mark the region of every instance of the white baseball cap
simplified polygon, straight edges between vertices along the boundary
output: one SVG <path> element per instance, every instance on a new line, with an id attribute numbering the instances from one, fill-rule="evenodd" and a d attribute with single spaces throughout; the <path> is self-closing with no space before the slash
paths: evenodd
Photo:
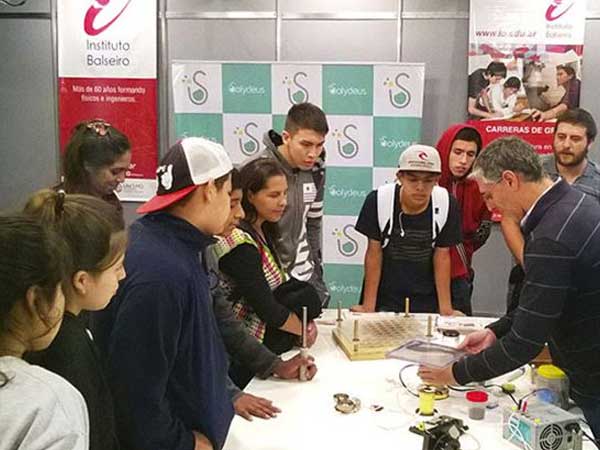
<path id="1" fill-rule="evenodd" d="M 137 209 L 137 213 L 147 213 L 162 210 L 191 193 L 198 186 L 230 173 L 233 167 L 230 159 L 222 145 L 203 138 L 195 137 L 182 139 L 172 146 L 163 157 L 156 171 L 158 185 L 156 195 Z"/>
<path id="2" fill-rule="evenodd" d="M 414 144 L 405 149 L 400 156 L 398 168 L 401 171 L 417 171 L 426 172 L 441 173 L 441 161 L 439 153 L 436 148 L 430 146 L 419 144 Z"/>

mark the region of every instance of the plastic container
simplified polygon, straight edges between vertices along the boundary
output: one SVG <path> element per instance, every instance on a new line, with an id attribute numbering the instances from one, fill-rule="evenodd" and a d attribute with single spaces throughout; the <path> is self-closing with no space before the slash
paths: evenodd
<path id="1" fill-rule="evenodd" d="M 546 402 L 554 404 L 566 410 L 569 405 L 569 382 L 565 373 L 559 368 L 550 364 L 542 365 L 536 370 L 535 381 L 536 389 L 543 389 L 536 394 L 539 399 Z"/>
<path id="2" fill-rule="evenodd" d="M 470 419 L 477 420 L 481 420 L 485 418 L 486 405 L 488 401 L 488 394 L 483 391 L 471 391 L 466 393 L 466 398 L 469 404 L 468 414 Z"/>

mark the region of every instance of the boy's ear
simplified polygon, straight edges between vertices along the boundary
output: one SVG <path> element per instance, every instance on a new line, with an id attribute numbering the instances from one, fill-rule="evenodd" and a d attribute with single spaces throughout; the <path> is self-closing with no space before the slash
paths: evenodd
<path id="1" fill-rule="evenodd" d="M 216 196 L 217 192 L 217 187 L 216 187 L 214 179 L 209 179 L 207 183 L 203 186 L 201 186 L 203 189 L 203 199 L 207 202 L 212 201 L 212 199 Z"/>

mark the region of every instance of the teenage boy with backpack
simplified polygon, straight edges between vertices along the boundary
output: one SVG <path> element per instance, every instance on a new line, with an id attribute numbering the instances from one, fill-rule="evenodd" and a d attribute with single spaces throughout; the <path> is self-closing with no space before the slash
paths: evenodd
<path id="1" fill-rule="evenodd" d="M 452 308 L 450 290 L 451 267 L 450 258 L 450 248 L 461 242 L 460 211 L 456 200 L 443 188 L 437 186 L 441 171 L 440 155 L 435 148 L 423 145 L 411 145 L 400 156 L 396 183 L 387 184 L 370 193 L 364 202 L 355 229 L 369 239 L 365 257 L 365 277 L 361 304 L 353 307 L 354 311 L 369 312 L 377 310 L 399 312 L 404 310 L 406 297 L 410 298 L 410 310 L 416 312 L 438 312 L 444 316 L 459 313 Z"/>

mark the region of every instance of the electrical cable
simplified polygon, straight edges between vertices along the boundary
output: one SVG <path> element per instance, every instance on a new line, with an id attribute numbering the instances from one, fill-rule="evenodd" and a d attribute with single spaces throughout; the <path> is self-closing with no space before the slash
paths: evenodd
<path id="1" fill-rule="evenodd" d="M 600 449 L 600 443 L 595 439 L 586 433 L 585 431 L 581 430 L 583 435 L 589 440 L 596 446 L 596 448 Z"/>
<path id="2" fill-rule="evenodd" d="M 546 388 L 538 388 L 540 389 L 535 389 L 532 391 L 526 394 L 519 399 L 518 402 L 517 406 L 520 411 L 523 404 L 523 403 L 526 399 L 535 394 L 542 391 L 550 391 L 550 389 Z"/>
<path id="3" fill-rule="evenodd" d="M 481 450 L 481 445 L 480 441 L 471 433 L 468 432 L 464 433 L 463 434 L 461 437 L 466 436 L 471 438 L 477 445 L 478 446 L 474 449 L 472 450 Z"/>
<path id="4" fill-rule="evenodd" d="M 463 388 L 457 387 L 452 386 L 448 385 L 448 389 L 458 392 L 469 392 L 475 390 L 477 390 L 476 389 L 468 387 Z"/>
<path id="5" fill-rule="evenodd" d="M 489 384 L 483 386 L 487 388 L 493 387 L 497 387 L 500 388 L 503 393 L 509 396 L 516 406 L 519 406 L 519 403 L 512 394 L 512 393 L 507 391 L 502 385 L 496 384 Z"/>
<path id="6" fill-rule="evenodd" d="M 404 370 L 410 367 L 417 367 L 417 364 L 409 364 L 400 369 L 399 374 L 399 380 L 402 385 L 407 392 L 416 397 L 418 397 L 418 394 L 412 391 L 407 385 L 403 379 L 402 375 L 403 375 Z"/>
<path id="7" fill-rule="evenodd" d="M 600 442 L 591 436 L 586 433 L 582 428 L 581 430 L 582 434 L 596 446 L 596 448 L 600 449 Z M 583 418 L 579 418 L 578 421 L 583 423 L 587 426 L 589 427 L 589 423 Z"/>
<path id="8" fill-rule="evenodd" d="M 513 420 L 518 411 L 514 411 L 509 417 L 507 424 L 507 426 L 511 434 L 510 435 L 507 440 L 512 442 L 513 437 L 516 437 L 525 448 L 525 450 L 533 450 L 531 446 L 527 441 L 518 426 Z"/>

